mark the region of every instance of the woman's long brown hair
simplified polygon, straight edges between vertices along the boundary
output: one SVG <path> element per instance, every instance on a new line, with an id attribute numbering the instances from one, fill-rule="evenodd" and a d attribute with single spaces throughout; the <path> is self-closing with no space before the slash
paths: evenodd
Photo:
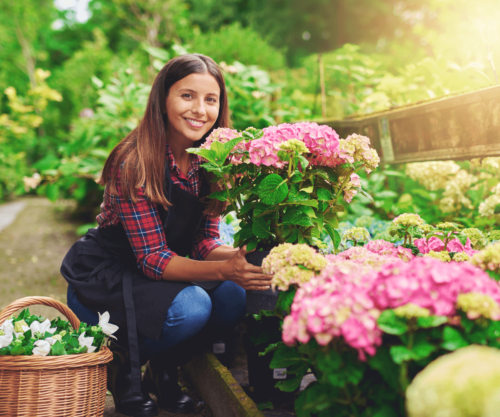
<path id="1" fill-rule="evenodd" d="M 200 146 L 214 129 L 221 127 L 231 127 L 231 121 L 224 78 L 218 65 L 209 57 L 199 54 L 187 54 L 171 59 L 159 72 L 152 86 L 144 116 L 137 127 L 124 138 L 112 151 L 106 161 L 99 183 L 108 186 L 111 194 L 117 194 L 116 180 L 119 167 L 123 164 L 121 174 L 122 196 L 137 203 L 137 190 L 145 184 L 145 195 L 154 203 L 162 205 L 166 209 L 171 205 L 164 193 L 164 182 L 167 136 L 166 100 L 171 86 L 178 81 L 193 73 L 204 74 L 208 73 L 213 76 L 220 86 L 220 104 L 218 117 L 212 129 L 193 146 Z M 219 216 L 225 206 L 223 202 L 213 199 L 208 202 L 205 214 L 215 217 Z M 211 183 L 212 192 L 216 190 L 216 183 Z"/>

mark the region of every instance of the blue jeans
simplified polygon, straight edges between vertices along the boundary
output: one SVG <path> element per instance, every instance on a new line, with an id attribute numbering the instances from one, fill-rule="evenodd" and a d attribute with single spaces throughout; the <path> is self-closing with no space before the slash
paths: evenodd
<path id="1" fill-rule="evenodd" d="M 209 335 L 220 336 L 234 328 L 243 318 L 246 312 L 246 297 L 245 290 L 231 281 L 225 281 L 209 293 L 200 287 L 193 285 L 182 290 L 175 298 L 168 311 L 159 340 L 155 341 L 139 334 L 138 339 L 141 365 L 145 363 L 154 356 L 165 351 L 194 336 L 202 330 Z M 80 320 L 90 325 L 98 325 L 98 315 L 81 304 L 73 287 L 69 284 L 67 298 L 68 306 Z M 119 340 L 126 339 L 126 329 L 121 329 L 116 333 Z"/>

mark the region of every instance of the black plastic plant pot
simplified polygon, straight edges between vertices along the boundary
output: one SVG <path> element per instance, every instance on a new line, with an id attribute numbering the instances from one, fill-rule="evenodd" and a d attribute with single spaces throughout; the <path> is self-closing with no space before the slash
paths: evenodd
<path id="1" fill-rule="evenodd" d="M 246 291 L 246 297 L 247 313 L 258 314 L 262 310 L 274 310 L 278 298 L 279 290 L 274 290 L 271 289 L 263 291 L 253 291 L 255 290 Z M 271 251 L 260 251 L 258 252 L 251 252 L 246 255 L 247 262 L 256 266 L 261 266 L 264 259 L 269 253 Z"/>

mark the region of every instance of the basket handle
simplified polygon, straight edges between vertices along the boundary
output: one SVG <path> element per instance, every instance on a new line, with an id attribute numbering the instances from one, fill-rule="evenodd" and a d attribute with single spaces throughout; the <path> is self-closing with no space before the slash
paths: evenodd
<path id="1" fill-rule="evenodd" d="M 43 305 L 54 308 L 64 315 L 69 321 L 75 330 L 79 329 L 80 321 L 70 308 L 60 302 L 59 301 L 49 297 L 33 296 L 19 299 L 11 303 L 0 312 L 0 325 L 2 325 L 7 318 L 20 309 L 34 305 Z"/>

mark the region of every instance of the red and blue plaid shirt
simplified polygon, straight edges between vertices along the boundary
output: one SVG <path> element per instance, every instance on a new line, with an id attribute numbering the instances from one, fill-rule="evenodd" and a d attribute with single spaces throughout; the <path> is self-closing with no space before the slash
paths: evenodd
<path id="1" fill-rule="evenodd" d="M 168 248 L 161 220 L 156 205 L 149 200 L 144 194 L 144 187 L 138 190 L 137 203 L 133 203 L 131 199 L 121 197 L 120 169 L 117 176 L 117 187 L 118 195 L 111 195 L 106 187 L 104 193 L 104 199 L 101 205 L 101 212 L 96 219 L 100 227 L 106 227 L 122 223 L 137 259 L 137 265 L 143 271 L 145 275 L 156 280 L 161 280 L 163 272 L 168 263 L 176 254 Z M 214 218 L 204 216 L 199 230 L 193 243 L 192 259 L 204 260 L 212 250 L 223 244 L 219 232 L 220 217 Z M 169 146 L 167 144 L 167 155 L 172 181 L 186 191 L 193 195 L 198 196 L 200 191 L 200 181 L 199 172 L 201 161 L 199 156 L 194 155 L 186 177 L 177 166 Z"/>

